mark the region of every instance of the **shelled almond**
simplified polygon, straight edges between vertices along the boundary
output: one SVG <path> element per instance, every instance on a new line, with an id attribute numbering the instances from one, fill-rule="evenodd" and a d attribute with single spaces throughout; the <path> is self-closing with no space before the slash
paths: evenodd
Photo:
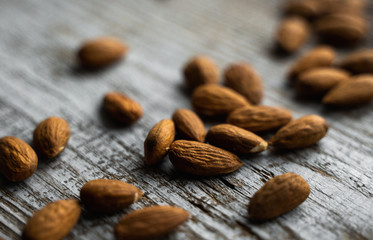
<path id="1" fill-rule="evenodd" d="M 309 31 L 309 27 L 306 21 L 301 18 L 292 16 L 284 19 L 279 25 L 277 31 L 276 37 L 275 37 L 277 45 L 282 49 L 290 53 L 297 51 L 306 41 L 310 35 Z"/>
<path id="2" fill-rule="evenodd" d="M 184 80 L 189 88 L 192 89 L 201 85 L 206 84 L 214 84 L 218 83 L 218 77 L 219 71 L 217 66 L 212 59 L 206 56 L 201 55 L 194 57 L 188 61 L 183 70 Z"/>

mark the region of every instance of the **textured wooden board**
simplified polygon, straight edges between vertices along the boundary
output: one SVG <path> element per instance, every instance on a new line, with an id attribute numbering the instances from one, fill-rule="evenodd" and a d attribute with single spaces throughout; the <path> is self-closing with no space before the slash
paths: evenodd
<path id="1" fill-rule="evenodd" d="M 19 239 L 25 222 L 32 213 L 54 200 L 78 197 L 80 188 L 86 181 L 102 177 L 120 179 L 134 184 L 144 191 L 144 197 L 127 210 L 115 215 L 100 217 L 84 213 L 79 222 L 67 239 L 113 239 L 113 226 L 124 213 L 155 204 L 168 204 L 180 206 L 191 212 L 192 218 L 166 239 L 373 239 L 372 219 L 373 215 L 373 118 L 372 105 L 349 111 L 327 111 L 318 103 L 300 101 L 295 98 L 292 90 L 284 82 L 286 70 L 296 56 L 288 58 L 278 58 L 271 53 L 273 31 L 280 16 L 281 1 L 271 0 L 215 0 L 193 1 L 172 0 L 132 1 L 82 1 L 34 0 L 22 1 L 2 0 L 0 10 L 0 136 L 13 135 L 31 143 L 33 130 L 38 122 L 49 116 L 56 115 L 67 119 L 72 129 L 72 136 L 66 150 L 54 160 L 40 159 L 38 169 L 32 177 L 21 183 L 10 183 L 0 179 L 0 236 L 6 239 Z M 194 178 L 175 171 L 167 160 L 158 168 L 148 168 L 143 166 L 143 141 L 149 129 L 159 120 L 170 117 L 174 110 L 181 107 L 190 107 L 189 98 L 183 89 L 180 70 L 187 58 L 203 52 L 215 59 L 222 69 L 230 62 L 245 60 L 251 63 L 263 78 L 266 87 L 264 104 L 290 108 L 296 117 L 312 113 L 321 114 L 330 122 L 331 128 L 327 137 L 315 146 L 302 150 L 286 152 L 266 152 L 259 155 L 242 157 L 244 165 L 237 173 L 215 178 Z M 311 196 L 297 209 L 277 219 L 258 225 L 247 221 L 247 205 L 251 197 L 269 177 L 292 171 L 303 176 L 311 186 Z M 83 40 L 103 35 L 115 35 L 126 41 L 132 48 L 126 60 L 103 72 L 89 73 L 76 70 L 74 59 L 75 50 Z M 141 103 L 145 111 L 144 118 L 129 128 L 118 128 L 110 124 L 100 110 L 103 95 L 110 90 L 123 91 Z M 365 45 L 371 47 L 373 40 L 371 36 Z"/>

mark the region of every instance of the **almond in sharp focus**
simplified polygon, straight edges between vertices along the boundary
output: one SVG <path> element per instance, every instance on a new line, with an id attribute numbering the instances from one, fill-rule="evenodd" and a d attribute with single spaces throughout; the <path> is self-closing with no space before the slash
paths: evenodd
<path id="1" fill-rule="evenodd" d="M 315 115 L 307 115 L 289 123 L 283 127 L 272 137 L 268 143 L 272 146 L 282 149 L 292 149 L 306 147 L 314 144 L 325 136 L 329 127 L 329 126 L 325 119 L 319 116 Z"/>
<path id="2" fill-rule="evenodd" d="M 69 199 L 67 200 L 60 200 L 49 204 L 40 210 L 35 213 L 28 221 L 23 231 L 23 236 L 22 236 L 24 240 L 59 240 L 65 238 L 72 229 L 80 217 L 81 210 L 78 200 Z"/>
<path id="3" fill-rule="evenodd" d="M 368 73 L 373 73 L 373 49 L 363 49 L 348 55 L 341 61 L 340 66 L 345 69 L 355 74 Z"/>
<path id="4" fill-rule="evenodd" d="M 188 87 L 192 89 L 200 85 L 207 84 L 213 84 L 218 82 L 218 77 L 219 71 L 217 66 L 213 61 L 213 60 L 208 57 L 204 56 L 197 56 L 189 60 L 189 61 L 185 66 L 183 71 L 184 77 L 184 79 Z"/>
<path id="5" fill-rule="evenodd" d="M 70 137 L 70 129 L 67 121 L 61 118 L 57 117 L 51 117 L 44 120 L 38 124 L 34 131 L 33 138 L 33 144 L 37 152 L 49 158 L 53 158 L 63 151 L 67 144 Z"/>
<path id="6" fill-rule="evenodd" d="M 281 22 L 277 30 L 276 38 L 276 42 L 279 47 L 287 52 L 292 53 L 298 50 L 305 42 L 309 36 L 309 29 L 308 25 L 305 20 L 301 18 L 292 16 L 285 19 Z"/>
<path id="7" fill-rule="evenodd" d="M 230 124 L 221 124 L 211 127 L 209 130 L 206 138 L 209 143 L 215 146 L 223 148 L 233 152 L 241 153 L 245 154 L 246 153 L 258 153 L 266 150 L 268 145 L 267 142 L 260 137 L 244 129 L 235 126 Z"/>
<path id="8" fill-rule="evenodd" d="M 173 121 L 174 121 L 177 132 L 184 138 L 188 139 L 189 140 L 193 140 L 203 142 L 205 141 L 206 131 L 203 123 L 201 119 L 194 112 L 187 109 L 179 109 L 174 112 L 174 113 L 172 117 Z"/>
<path id="9" fill-rule="evenodd" d="M 258 132 L 274 130 L 279 128 L 289 123 L 292 119 L 292 115 L 289 110 L 277 107 L 261 106 L 248 106 L 246 107 L 240 108 L 234 111 L 229 115 L 227 119 L 227 123 L 234 125 L 252 132 Z"/>
<path id="10" fill-rule="evenodd" d="M 0 171 L 3 176 L 10 181 L 15 182 L 22 181 L 29 177 L 33 174 L 37 167 L 38 162 L 38 158 L 36 154 L 32 148 L 26 143 L 20 139 L 15 137 L 8 136 L 0 138 Z"/>
<path id="11" fill-rule="evenodd" d="M 211 145 L 199 142 L 194 141 L 180 140 L 176 140 L 170 147 L 169 153 L 169 157 L 174 167 L 180 171 L 190 174 L 194 175 L 205 176 L 214 176 L 226 174 L 230 173 L 235 171 L 242 166 L 242 162 L 240 160 L 237 156 L 227 151 Z"/>
<path id="12" fill-rule="evenodd" d="M 226 115 L 238 108 L 245 106 L 250 105 L 247 100 L 243 96 L 236 92 L 226 87 L 211 84 L 207 84 L 199 87 L 194 91 L 191 100 L 193 107 L 195 111 L 201 114 L 208 116 L 219 116 Z"/>
<path id="13" fill-rule="evenodd" d="M 144 149 L 145 155 L 144 160 L 147 165 L 154 165 L 160 162 L 164 158 L 167 153 L 169 148 L 175 137 L 175 126 L 174 122 L 170 119 L 164 119 L 155 125 L 149 132 L 145 140 L 144 145 Z"/>
<path id="14" fill-rule="evenodd" d="M 143 110 L 140 104 L 134 100 L 123 94 L 119 92 L 110 92 L 105 95 L 103 105 L 104 108 L 107 113 L 118 122 L 125 125 L 133 124 L 135 122 L 143 116 Z"/>
<path id="15" fill-rule="evenodd" d="M 252 68 L 250 64 L 242 62 L 243 63 L 238 63 L 230 65 L 225 71 L 224 76 L 224 84 L 228 87 L 239 93 L 245 97 L 249 102 L 255 105 L 260 103 L 263 97 L 263 86 L 262 81 L 260 77 Z"/>
<path id="16" fill-rule="evenodd" d="M 327 93 L 323 99 L 323 104 L 331 106 L 340 107 L 346 107 L 357 106 L 365 104 L 373 100 L 373 75 L 369 74 L 363 74 L 365 75 L 360 75 L 353 77 L 350 81 L 342 82 L 334 87 Z"/>
<path id="17" fill-rule="evenodd" d="M 189 219 L 189 213 L 185 210 L 179 207 L 165 206 L 153 206 L 131 212 L 122 218 L 115 227 L 115 236 L 117 240 L 145 240 L 156 239 L 167 234 L 183 223 Z"/>
<path id="18" fill-rule="evenodd" d="M 288 212 L 292 210 L 298 206 L 308 198 L 310 192 L 310 188 L 308 184 L 301 176 L 294 173 L 285 173 L 285 174 L 277 176 L 271 179 L 264 184 L 254 195 L 251 199 L 249 205 L 249 216 L 253 219 L 261 221 L 271 219 L 279 216 Z"/>
<path id="19" fill-rule="evenodd" d="M 112 213 L 120 210 L 127 207 L 138 200 L 143 195 L 142 191 L 133 185 L 119 180 L 101 179 L 96 179 L 88 182 L 83 186 L 80 192 L 80 196 L 82 201 L 89 210 L 100 213 Z"/>
<path id="20" fill-rule="evenodd" d="M 121 59 L 128 51 L 128 46 L 118 39 L 111 37 L 103 37 L 84 42 L 78 53 L 78 59 L 80 63 L 83 67 L 92 68 L 101 68 L 109 65 Z"/>

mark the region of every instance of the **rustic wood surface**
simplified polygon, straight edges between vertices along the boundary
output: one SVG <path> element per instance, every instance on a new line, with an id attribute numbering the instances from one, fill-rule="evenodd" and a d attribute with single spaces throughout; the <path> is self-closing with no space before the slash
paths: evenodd
<path id="1" fill-rule="evenodd" d="M 157 204 L 169 204 L 183 207 L 191 213 L 192 218 L 165 239 L 363 239 L 373 239 L 373 116 L 372 105 L 349 111 L 328 111 L 316 102 L 301 101 L 294 97 L 293 90 L 286 85 L 284 77 L 288 67 L 297 56 L 277 57 L 272 50 L 272 36 L 278 20 L 282 1 L 270 0 L 212 0 L 194 1 L 172 0 L 131 1 L 109 0 L 73 1 L 2 0 L 0 4 L 0 136 L 12 135 L 31 143 L 33 130 L 38 122 L 53 114 L 67 119 L 72 129 L 72 135 L 66 150 L 54 160 L 39 159 L 38 169 L 33 176 L 21 183 L 10 183 L 0 178 L 0 236 L 6 239 L 20 239 L 23 226 L 33 212 L 58 199 L 78 198 L 80 187 L 89 180 L 103 177 L 124 180 L 137 186 L 145 192 L 143 199 L 123 212 L 109 216 L 97 216 L 84 212 L 77 225 L 66 239 L 114 239 L 113 226 L 126 212 Z M 242 156 L 245 165 L 237 172 L 223 177 L 207 178 L 194 178 L 175 171 L 167 159 L 159 168 L 143 167 L 143 142 L 150 128 L 159 120 L 170 117 L 176 108 L 190 108 L 189 96 L 184 89 L 180 72 L 183 64 L 192 56 L 201 53 L 209 55 L 223 68 L 232 62 L 245 60 L 251 63 L 263 78 L 266 90 L 264 104 L 290 108 L 296 117 L 314 113 L 323 115 L 331 125 L 328 135 L 318 144 L 307 149 L 285 152 L 268 151 L 254 156 Z M 297 209 L 279 218 L 260 224 L 248 222 L 247 205 L 251 197 L 271 176 L 293 171 L 303 176 L 312 188 L 309 198 Z M 83 40 L 104 35 L 118 36 L 130 45 L 131 50 L 126 60 L 106 70 L 92 73 L 78 70 L 74 58 L 76 50 Z M 140 102 L 144 109 L 145 116 L 131 127 L 121 128 L 112 124 L 101 111 L 102 96 L 111 89 L 124 92 Z M 372 46 L 373 38 L 369 37 L 364 46 Z"/>

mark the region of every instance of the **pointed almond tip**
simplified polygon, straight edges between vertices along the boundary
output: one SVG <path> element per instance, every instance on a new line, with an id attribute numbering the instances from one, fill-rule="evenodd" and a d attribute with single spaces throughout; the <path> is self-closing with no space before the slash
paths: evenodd
<path id="1" fill-rule="evenodd" d="M 255 153 L 257 153 L 262 152 L 266 150 L 268 146 L 268 143 L 265 141 L 260 142 L 256 147 L 255 145 L 254 149 L 253 147 L 250 152 Z"/>

